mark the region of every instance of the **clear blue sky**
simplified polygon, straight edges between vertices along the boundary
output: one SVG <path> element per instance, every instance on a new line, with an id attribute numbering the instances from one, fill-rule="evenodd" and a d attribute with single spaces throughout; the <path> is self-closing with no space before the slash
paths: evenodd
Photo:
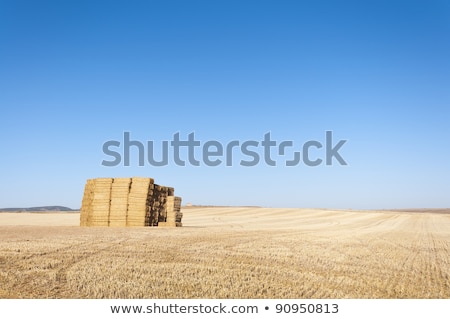
<path id="1" fill-rule="evenodd" d="M 85 180 L 92 177 L 152 176 L 161 184 L 174 186 L 185 203 L 223 205 L 255 205 L 279 207 L 380 208 L 418 207 L 450 207 L 450 3 L 446 1 L 85 1 L 30 1 L 0 0 L 0 61 L 1 157 L 0 207 L 50 205 L 80 207 Z M 323 142 L 327 130 L 333 131 L 335 140 L 348 139 L 340 152 L 349 165 L 286 167 L 281 160 L 275 168 L 261 163 L 257 167 L 195 166 L 178 167 L 172 163 L 165 167 L 139 166 L 135 157 L 130 166 L 103 167 L 101 161 L 109 158 L 102 153 L 103 142 L 121 139 L 124 131 L 129 131 L 134 140 L 158 142 L 171 139 L 177 131 L 184 138 L 193 131 L 200 141 L 261 140 L 267 131 L 278 141 L 292 140 L 299 151 L 303 142 L 314 139 Z M 313 155 L 324 155 L 318 149 Z"/>

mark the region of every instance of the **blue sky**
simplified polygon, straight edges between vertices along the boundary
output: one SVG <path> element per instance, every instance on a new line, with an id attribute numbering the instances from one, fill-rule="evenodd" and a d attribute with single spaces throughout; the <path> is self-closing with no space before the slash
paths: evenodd
<path id="1" fill-rule="evenodd" d="M 450 207 L 450 125 L 450 4 L 446 1 L 96 1 L 2 1 L 0 5 L 0 103 L 2 123 L 0 127 L 1 151 L 0 207 L 51 205 L 80 207 L 85 180 L 93 177 L 152 176 L 160 184 L 173 186 L 185 203 L 221 205 L 256 205 L 277 207 L 383 208 L 420 207 Z M 209 167 L 205 165 L 178 167 L 172 162 L 166 167 L 138 166 L 136 156 L 130 166 L 105 167 L 100 164 L 108 158 L 102 151 L 103 142 L 121 139 L 124 131 L 130 131 L 132 138 L 144 142 L 152 139 L 157 146 L 178 131 L 183 138 L 193 131 L 200 142 L 217 140 L 225 144 L 232 140 L 261 140 L 268 131 L 276 141 L 292 140 L 297 151 L 308 140 L 324 141 L 328 129 L 336 140 L 348 140 L 340 152 L 349 165 L 286 167 L 280 158 L 275 168 L 262 163 L 254 167 L 228 166 Z M 323 149 L 313 154 L 323 157 Z"/>

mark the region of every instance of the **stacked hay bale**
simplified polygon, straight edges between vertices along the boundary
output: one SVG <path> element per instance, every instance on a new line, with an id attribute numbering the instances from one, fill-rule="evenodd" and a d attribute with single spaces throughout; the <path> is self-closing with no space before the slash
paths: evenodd
<path id="1" fill-rule="evenodd" d="M 110 203 L 112 183 L 113 179 L 111 178 L 99 178 L 94 180 L 92 200 L 92 208 L 88 216 L 88 223 L 98 226 L 109 226 L 109 217 Z"/>
<path id="2" fill-rule="evenodd" d="M 180 197 L 176 197 L 175 195 L 174 202 L 174 206 L 173 210 L 175 211 L 176 221 L 176 227 L 182 227 L 182 220 L 183 214 L 181 211 L 181 204 L 182 198 Z"/>
<path id="3" fill-rule="evenodd" d="M 168 211 L 173 209 L 172 204 L 172 199 L 169 200 L 169 197 L 173 197 L 174 195 L 174 188 L 168 187 L 167 196 L 166 196 L 164 205 L 163 209 L 163 213 L 164 214 L 160 215 L 160 221 L 166 221 L 167 219 L 167 213 Z"/>
<path id="4" fill-rule="evenodd" d="M 109 219 L 109 226 L 126 226 L 127 224 L 128 198 L 130 190 L 131 182 L 131 178 L 114 178 L 112 185 L 111 194 L 111 199 Z"/>
<path id="5" fill-rule="evenodd" d="M 90 179 L 88 179 L 85 185 L 84 193 L 81 207 L 80 212 L 80 225 L 83 226 L 88 226 L 89 222 L 88 221 L 89 214 L 92 210 L 92 200 L 94 191 L 93 187 L 94 183 L 94 180 Z"/>
<path id="6" fill-rule="evenodd" d="M 169 226 L 173 227 L 182 225 L 181 220 L 182 215 L 180 211 L 181 197 L 174 197 L 174 188 L 154 184 L 153 178 L 146 178 L 134 177 L 132 178 L 105 178 L 91 179 L 86 182 L 82 204 L 80 218 L 80 226 Z M 169 223 L 165 222 L 169 219 Z"/>
<path id="7" fill-rule="evenodd" d="M 166 199 L 168 195 L 168 189 L 170 188 L 163 186 L 159 185 L 155 185 L 155 190 L 153 198 L 152 209 L 152 215 L 151 217 L 153 224 L 157 224 L 161 221 L 165 222 L 166 214 Z"/>
<path id="8" fill-rule="evenodd" d="M 166 221 L 164 222 L 159 222 L 159 226 L 162 227 L 181 227 L 182 225 L 181 201 L 181 197 L 173 196 L 167 196 L 166 205 Z"/>
<path id="9" fill-rule="evenodd" d="M 128 198 L 128 211 L 126 219 L 126 226 L 150 226 L 146 222 L 148 203 L 151 198 L 153 194 L 153 190 L 154 180 L 150 178 L 142 178 L 134 177 L 132 181 Z"/>

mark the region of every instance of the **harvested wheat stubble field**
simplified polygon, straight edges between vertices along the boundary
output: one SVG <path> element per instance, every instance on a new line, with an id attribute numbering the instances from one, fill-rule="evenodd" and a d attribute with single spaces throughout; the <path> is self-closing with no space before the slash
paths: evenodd
<path id="1" fill-rule="evenodd" d="M 450 298 L 450 214 L 441 212 L 344 211 L 312 209 L 284 209 L 241 207 L 182 208 L 184 215 L 183 228 L 122 228 L 78 227 L 79 214 L 0 214 L 0 297 L 5 298 Z"/>

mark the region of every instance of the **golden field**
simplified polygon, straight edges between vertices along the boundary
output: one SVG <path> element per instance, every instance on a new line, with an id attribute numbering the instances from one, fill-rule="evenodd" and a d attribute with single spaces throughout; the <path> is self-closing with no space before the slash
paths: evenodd
<path id="1" fill-rule="evenodd" d="M 423 211 L 409 212 L 387 211 L 350 211 L 315 209 L 289 209 L 245 207 L 183 207 L 183 228 L 118 228 L 78 227 L 79 213 L 0 213 L 0 298 L 450 298 L 450 213 L 443 211 Z"/>

